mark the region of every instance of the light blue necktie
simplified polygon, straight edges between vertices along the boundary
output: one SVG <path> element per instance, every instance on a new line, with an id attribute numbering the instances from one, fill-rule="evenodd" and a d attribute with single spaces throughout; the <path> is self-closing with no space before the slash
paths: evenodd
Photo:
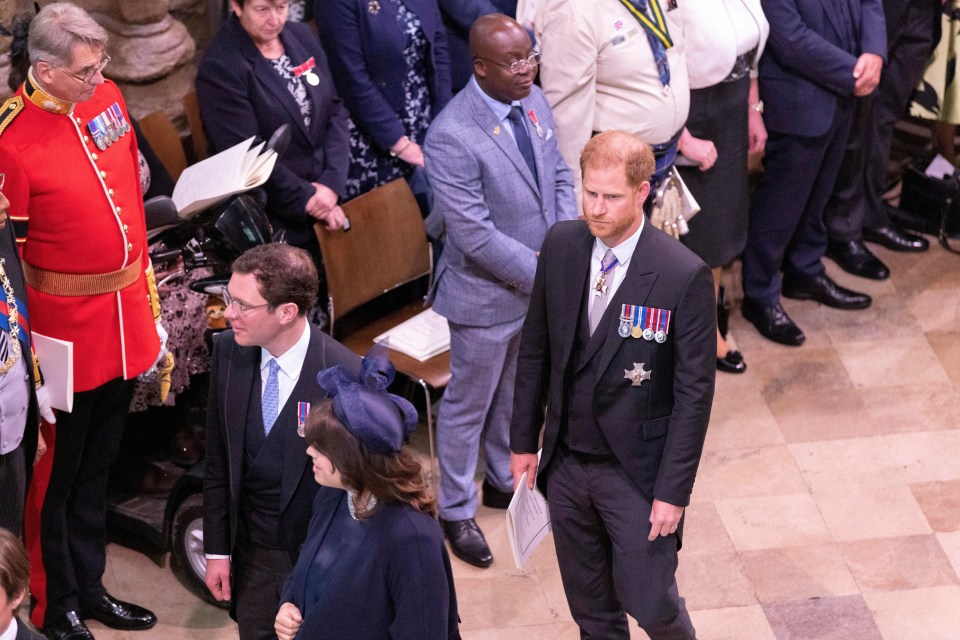
<path id="1" fill-rule="evenodd" d="M 269 372 L 262 398 L 262 414 L 265 436 L 269 434 L 273 425 L 277 418 L 279 410 L 279 387 L 278 374 L 280 367 L 276 359 L 271 359 L 268 364 Z"/>

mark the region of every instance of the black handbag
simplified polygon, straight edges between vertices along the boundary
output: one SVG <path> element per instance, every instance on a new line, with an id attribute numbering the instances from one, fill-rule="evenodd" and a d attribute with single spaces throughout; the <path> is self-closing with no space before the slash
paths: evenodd
<path id="1" fill-rule="evenodd" d="M 928 176 L 913 162 L 904 169 L 899 209 L 891 208 L 890 213 L 892 220 L 898 225 L 915 232 L 937 235 L 942 245 L 949 250 L 960 253 L 960 180 L 955 176 L 939 179 Z"/>

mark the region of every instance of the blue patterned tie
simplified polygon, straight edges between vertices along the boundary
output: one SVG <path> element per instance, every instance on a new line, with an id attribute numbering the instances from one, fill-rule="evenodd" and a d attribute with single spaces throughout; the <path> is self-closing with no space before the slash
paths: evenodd
<path id="1" fill-rule="evenodd" d="M 644 29 L 646 35 L 648 40 L 657 66 L 660 79 L 664 86 L 668 86 L 670 82 L 670 73 L 666 47 L 664 46 L 663 42 L 648 30 Z M 638 10 L 646 15 L 649 15 L 648 10 L 647 0 L 629 0 Z"/>
<path id="2" fill-rule="evenodd" d="M 276 359 L 271 359 L 268 365 L 269 369 L 269 373 L 262 397 L 262 414 L 265 436 L 269 434 L 273 425 L 277 419 L 279 408 L 279 385 L 278 374 L 280 367 Z"/>
<path id="3" fill-rule="evenodd" d="M 534 183 L 538 183 L 538 174 L 535 163 L 534 154 L 532 148 L 531 141 L 524 122 L 522 110 L 519 106 L 513 106 L 508 116 L 513 127 L 515 139 L 520 152 L 529 168 L 534 179 Z"/>

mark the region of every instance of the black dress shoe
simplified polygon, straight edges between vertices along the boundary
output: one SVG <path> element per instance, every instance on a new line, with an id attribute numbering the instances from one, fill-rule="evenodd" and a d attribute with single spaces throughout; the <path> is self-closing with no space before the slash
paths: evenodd
<path id="1" fill-rule="evenodd" d="M 742 373 L 746 371 L 746 364 L 743 359 L 742 355 L 739 351 L 729 350 L 724 357 L 717 357 L 716 362 L 716 367 L 718 371 L 737 374 Z"/>
<path id="2" fill-rule="evenodd" d="M 872 299 L 868 295 L 847 289 L 839 285 L 824 273 L 812 278 L 784 277 L 781 292 L 783 296 L 794 299 L 807 300 L 813 300 L 833 308 L 848 310 L 862 309 L 870 306 Z"/>
<path id="3" fill-rule="evenodd" d="M 156 616 L 150 611 L 140 606 L 118 600 L 105 593 L 101 600 L 92 607 L 84 610 L 84 617 L 95 620 L 111 628 L 126 630 L 143 630 L 152 628 L 157 622 Z"/>
<path id="4" fill-rule="evenodd" d="M 496 489 L 485 480 L 482 482 L 482 504 L 487 507 L 499 509 L 506 509 L 509 505 L 513 497 L 513 493 L 500 491 Z"/>
<path id="5" fill-rule="evenodd" d="M 929 241 L 925 238 L 905 231 L 893 225 L 874 228 L 864 228 L 862 233 L 864 240 L 881 245 L 893 251 L 908 252 L 923 252 L 929 248 Z"/>
<path id="6" fill-rule="evenodd" d="M 851 274 L 870 279 L 881 280 L 887 279 L 890 274 L 889 270 L 859 239 L 846 242 L 829 242 L 826 256 L 838 264 L 842 269 Z"/>
<path id="7" fill-rule="evenodd" d="M 77 611 L 67 611 L 66 613 L 54 619 L 47 621 L 43 632 L 49 640 L 95 640 L 93 635 L 84 623 Z"/>
<path id="8" fill-rule="evenodd" d="M 481 568 L 485 568 L 491 565 L 493 561 L 492 554 L 481 531 L 473 518 L 463 520 L 448 521 L 441 518 L 440 522 L 445 535 L 449 541 L 453 554 L 465 562 Z"/>
<path id="9" fill-rule="evenodd" d="M 805 336 L 799 328 L 789 317 L 779 303 L 773 306 L 765 307 L 748 298 L 744 297 L 741 309 L 743 317 L 752 323 L 763 336 L 775 342 L 789 346 L 800 346 L 805 340 Z"/>

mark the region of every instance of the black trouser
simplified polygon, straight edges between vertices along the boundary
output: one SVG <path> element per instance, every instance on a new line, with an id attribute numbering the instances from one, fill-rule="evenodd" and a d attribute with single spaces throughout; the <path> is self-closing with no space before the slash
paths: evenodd
<path id="1" fill-rule="evenodd" d="M 651 504 L 612 455 L 606 460 L 585 459 L 560 448 L 548 469 L 547 486 L 548 503 L 561 577 L 569 606 L 583 639 L 629 640 L 627 614 L 631 614 L 652 640 L 694 640 L 696 635 L 683 601 L 679 596 L 675 576 L 678 546 L 676 534 L 648 541 Z"/>
<path id="2" fill-rule="evenodd" d="M 106 490 L 110 467 L 117 456 L 130 403 L 134 382 L 117 378 L 91 390 L 75 393 L 72 413 L 59 412 L 55 431 L 54 456 L 49 483 L 41 513 L 41 548 L 46 577 L 47 604 L 46 620 L 51 620 L 71 610 L 82 611 L 95 605 L 105 594 L 102 577 L 105 568 L 106 518 Z"/>
<path id="3" fill-rule="evenodd" d="M 894 127 L 897 120 L 902 115 L 921 76 L 924 65 L 936 43 L 934 31 L 941 4 L 936 0 L 885 0 L 884 7 L 887 23 L 888 57 L 877 93 L 857 100 L 852 131 L 835 187 L 824 214 L 830 240 L 843 242 L 862 239 L 862 228 L 877 228 L 890 225 L 890 220 L 881 197 L 886 188 L 888 159 L 890 154 Z"/>
<path id="4" fill-rule="evenodd" d="M 238 624 L 240 640 L 270 640 L 276 638 L 274 623 L 279 609 L 284 583 L 293 568 L 289 555 L 286 551 L 258 546 L 250 542 L 242 527 L 232 559 L 231 574 L 233 607 L 231 612 Z"/>
<path id="5" fill-rule="evenodd" d="M 22 531 L 25 499 L 26 469 L 22 444 L 6 454 L 0 455 L 0 527 L 9 530 L 19 537 Z"/>

